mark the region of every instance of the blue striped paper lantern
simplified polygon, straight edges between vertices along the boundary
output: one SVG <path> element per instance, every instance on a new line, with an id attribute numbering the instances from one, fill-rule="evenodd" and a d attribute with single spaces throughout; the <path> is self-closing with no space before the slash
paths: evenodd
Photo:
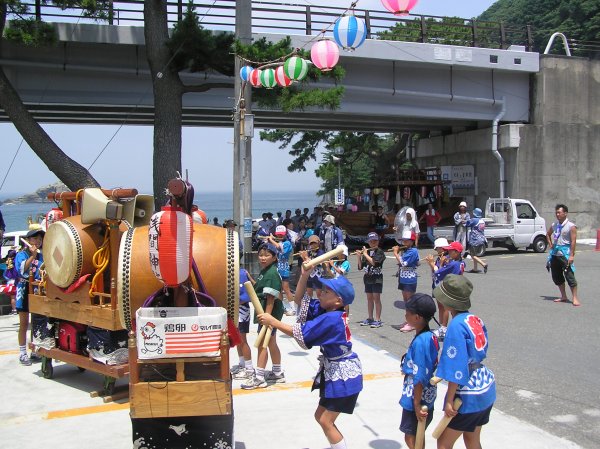
<path id="1" fill-rule="evenodd" d="M 338 45 L 347 51 L 352 51 L 354 50 L 364 43 L 367 33 L 367 28 L 365 22 L 361 19 L 356 17 L 352 14 L 348 14 L 338 19 L 335 24 L 333 32 L 334 38 Z"/>
<path id="2" fill-rule="evenodd" d="M 261 71 L 260 77 L 260 81 L 262 86 L 268 89 L 275 87 L 277 83 L 275 77 L 275 70 L 271 69 L 266 69 Z"/>
<path id="3" fill-rule="evenodd" d="M 284 71 L 287 76 L 292 80 L 299 81 L 305 78 L 308 72 L 308 62 L 302 58 L 295 56 L 286 60 L 284 64 Z"/>
<path id="4" fill-rule="evenodd" d="M 243 81 L 247 82 L 249 81 L 251 72 L 254 70 L 251 66 L 245 66 L 240 69 L 240 76 Z"/>

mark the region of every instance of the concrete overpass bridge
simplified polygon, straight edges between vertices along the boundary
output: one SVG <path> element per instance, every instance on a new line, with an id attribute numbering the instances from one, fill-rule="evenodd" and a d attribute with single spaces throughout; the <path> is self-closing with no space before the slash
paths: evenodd
<path id="1" fill-rule="evenodd" d="M 255 108 L 255 127 L 347 130 L 389 132 L 393 131 L 446 133 L 454 130 L 473 129 L 490 122 L 503 110 L 503 121 L 526 122 L 530 119 L 530 74 L 539 72 L 539 54 L 526 51 L 528 43 L 524 32 L 520 40 L 507 38 L 507 31 L 501 27 L 494 32 L 500 40 L 490 40 L 488 27 L 486 45 L 499 48 L 484 48 L 476 39 L 477 33 L 484 34 L 474 23 L 460 25 L 468 38 L 458 40 L 461 45 L 439 44 L 442 40 L 424 29 L 428 21 L 422 17 L 399 19 L 387 13 L 360 10 L 356 12 L 368 22 L 370 39 L 353 53 L 341 52 L 340 64 L 346 69 L 346 76 L 342 83 L 346 90 L 340 109 L 335 111 L 314 109 L 286 114 L 280 111 Z M 40 18 L 57 23 L 58 46 L 35 48 L 5 43 L 0 64 L 37 121 L 49 123 L 85 123 L 152 124 L 154 115 L 150 73 L 146 61 L 140 2 L 113 2 L 123 8 L 112 10 L 110 24 L 85 23 L 75 12 L 39 9 Z M 264 37 L 274 42 L 290 34 L 294 47 L 304 47 L 323 28 L 342 12 L 335 8 L 300 7 L 266 2 L 255 2 L 253 9 L 254 39 Z M 184 124 L 188 126 L 232 126 L 233 94 L 233 78 L 214 73 L 183 73 L 182 78 L 187 85 L 205 81 L 230 83 L 231 87 L 184 95 Z M 220 0 L 220 6 L 197 4 L 198 12 L 211 9 L 202 21 L 206 28 L 231 31 L 235 2 L 231 0 Z M 421 23 L 420 42 L 389 41 L 378 38 L 378 33 L 398 23 Z M 170 19 L 178 21 L 183 10 L 182 1 L 178 0 L 170 5 Z M 0 109 L 0 120 L 8 119 Z M 510 46 L 509 41 L 525 44 Z M 319 86 L 329 87 L 326 81 Z"/>

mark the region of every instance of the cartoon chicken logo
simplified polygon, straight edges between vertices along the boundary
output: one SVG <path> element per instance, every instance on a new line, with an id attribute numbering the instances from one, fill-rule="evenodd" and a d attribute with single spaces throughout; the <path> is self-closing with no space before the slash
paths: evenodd
<path id="1" fill-rule="evenodd" d="M 156 328 L 155 324 L 151 322 L 147 322 L 141 329 L 141 334 L 143 338 L 143 346 L 141 349 L 142 354 L 153 353 L 162 354 L 163 350 L 163 338 L 162 338 L 156 334 Z"/>

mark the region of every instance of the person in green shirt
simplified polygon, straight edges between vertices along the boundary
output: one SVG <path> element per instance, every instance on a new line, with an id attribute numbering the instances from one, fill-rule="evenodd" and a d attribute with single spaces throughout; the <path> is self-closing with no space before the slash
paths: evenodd
<path id="1" fill-rule="evenodd" d="M 282 281 L 277 269 L 277 258 L 278 250 L 276 246 L 271 243 L 265 243 L 259 248 L 258 258 L 261 269 L 256 281 L 254 288 L 264 311 L 281 320 L 284 314 L 284 307 L 282 302 L 279 298 L 282 290 Z M 249 390 L 268 387 L 267 381 L 275 383 L 285 383 L 285 375 L 281 368 L 281 353 L 276 340 L 276 329 L 273 329 L 271 338 L 267 348 L 259 347 L 256 367 L 254 375 L 245 383 L 241 385 L 242 389 Z M 272 362 L 272 372 L 265 373 L 265 369 L 270 354 Z M 255 315 L 254 322 L 258 322 Z M 260 334 L 260 325 L 258 330 Z"/>

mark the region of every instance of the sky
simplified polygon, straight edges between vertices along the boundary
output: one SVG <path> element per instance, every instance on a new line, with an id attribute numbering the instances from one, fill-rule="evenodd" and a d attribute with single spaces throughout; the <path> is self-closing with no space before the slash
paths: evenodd
<path id="1" fill-rule="evenodd" d="M 151 193 L 152 179 L 152 126 L 124 126 L 119 129 L 119 125 L 42 125 L 50 137 L 71 157 L 87 168 L 106 146 L 104 151 L 91 169 L 91 173 L 103 187 L 134 187 L 144 193 Z M 233 128 L 198 128 L 184 127 L 182 141 L 182 168 L 188 171 L 189 177 L 197 192 L 231 191 L 233 187 Z M 10 197 L 16 193 L 28 193 L 40 187 L 58 181 L 23 140 L 11 123 L 0 123 L 0 184 L 5 183 L 0 189 L 0 200 Z M 256 129 L 252 145 L 253 191 L 268 191 L 272 189 L 283 191 L 317 191 L 320 187 L 320 181 L 314 173 L 322 156 L 306 165 L 306 172 L 288 173 L 287 168 L 293 159 L 286 150 L 279 149 L 277 144 L 261 142 Z M 477 16 L 487 9 L 496 0 L 420 0 L 411 13 L 440 16 L 456 16 L 468 18 Z M 348 7 L 352 0 L 297 0 L 297 4 L 326 5 Z M 385 11 L 379 0 L 359 0 L 356 8 L 377 11 Z M 18 150 L 15 165 L 8 171 L 8 166 Z M 117 157 L 121 162 L 117 168 L 114 162 Z"/>

